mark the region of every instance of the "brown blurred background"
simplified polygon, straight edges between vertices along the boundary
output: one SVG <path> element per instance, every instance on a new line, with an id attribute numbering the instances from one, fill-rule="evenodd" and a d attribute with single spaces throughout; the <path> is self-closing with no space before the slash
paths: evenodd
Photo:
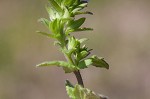
<path id="1" fill-rule="evenodd" d="M 90 39 L 87 43 L 88 47 L 94 49 L 92 53 L 103 57 L 107 60 L 110 65 L 110 69 L 108 70 L 91 67 L 87 69 L 81 71 L 82 73 L 85 85 L 87 87 L 98 93 L 101 93 L 110 97 L 110 99 L 150 99 L 150 43 L 150 1 L 148 0 L 91 0 L 87 9 L 91 11 L 95 14 L 92 16 L 88 16 L 85 24 L 84 25 L 88 27 L 93 27 L 94 31 L 90 32 L 76 33 L 74 34 L 80 38 L 85 37 Z M 76 82 L 76 79 L 73 74 L 65 74 L 61 68 L 55 67 L 36 68 L 35 65 L 46 60 L 64 60 L 63 55 L 58 51 L 56 46 L 53 46 L 53 40 L 40 35 L 35 32 L 37 30 L 47 31 L 45 27 L 41 24 L 36 21 L 42 17 L 48 17 L 45 8 L 46 3 L 47 5 L 47 0 L 0 0 L 0 99 L 69 99 L 65 91 L 65 80 L 68 79 L 72 82 Z"/>

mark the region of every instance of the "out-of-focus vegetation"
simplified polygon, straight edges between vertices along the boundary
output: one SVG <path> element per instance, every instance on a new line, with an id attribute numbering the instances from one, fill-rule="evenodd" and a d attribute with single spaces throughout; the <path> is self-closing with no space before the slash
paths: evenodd
<path id="1" fill-rule="evenodd" d="M 101 69 L 97 69 L 93 67 L 90 69 L 82 70 L 85 72 L 82 72 L 85 84 L 89 88 L 98 93 L 102 93 L 108 96 L 112 99 L 150 99 L 150 80 L 149 76 L 150 72 L 150 46 L 149 41 L 150 33 L 150 4 L 149 0 L 91 0 L 88 7 L 90 11 L 94 12 L 94 16 L 88 16 L 85 26 L 93 27 L 95 30 L 91 33 L 85 32 L 75 35 L 79 37 L 87 36 L 90 40 L 88 44 L 92 48 L 94 49 L 93 53 L 104 57 L 109 62 L 110 66 L 110 70 Z M 0 3 L 0 99 L 66 99 L 68 98 L 65 91 L 65 84 L 64 86 L 65 79 L 69 79 L 73 81 L 71 82 L 76 81 L 73 74 L 65 75 L 62 69 L 56 67 L 52 68 L 36 68 L 35 65 L 40 62 L 47 60 L 57 59 L 58 60 L 64 60 L 62 55 L 55 49 L 58 49 L 51 44 L 52 40 L 47 39 L 36 33 L 35 32 L 36 30 L 40 29 L 47 30 L 41 24 L 37 23 L 37 19 L 41 17 L 47 17 L 47 14 L 45 10 L 43 5 L 47 4 L 47 0 L 1 0 Z"/>

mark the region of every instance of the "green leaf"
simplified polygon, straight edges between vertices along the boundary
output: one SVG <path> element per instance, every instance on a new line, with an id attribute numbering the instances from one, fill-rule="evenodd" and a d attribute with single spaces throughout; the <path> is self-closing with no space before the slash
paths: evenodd
<path id="1" fill-rule="evenodd" d="M 92 31 L 94 29 L 90 28 L 87 28 L 83 27 L 85 28 L 80 28 L 74 31 L 77 31 L 75 32 L 80 31 Z"/>
<path id="2" fill-rule="evenodd" d="M 88 68 L 88 66 L 92 65 L 96 67 L 99 67 L 109 69 L 109 64 L 103 59 L 105 58 L 100 58 L 94 55 L 95 56 L 93 56 L 90 58 L 88 58 L 79 62 L 78 67 L 81 69 Z"/>
<path id="3" fill-rule="evenodd" d="M 89 4 L 88 3 L 84 3 L 86 2 L 82 3 L 78 6 L 81 7 L 85 7 Z"/>
<path id="4" fill-rule="evenodd" d="M 53 35 L 45 32 L 37 31 L 37 33 L 39 33 L 48 37 L 55 38 Z"/>
<path id="5" fill-rule="evenodd" d="M 70 16 L 70 14 L 67 8 L 65 7 L 64 6 L 64 11 L 63 18 L 69 18 Z"/>
<path id="6" fill-rule="evenodd" d="M 55 19 L 56 17 L 56 13 L 51 7 L 47 6 L 46 5 L 46 9 L 49 15 L 51 21 Z"/>
<path id="7" fill-rule="evenodd" d="M 79 3 L 80 0 L 78 1 L 74 4 L 73 10 L 72 8 L 72 13 L 75 14 L 76 12 L 80 12 L 80 10 L 85 9 L 83 8 L 87 7 L 87 3 Z"/>
<path id="8" fill-rule="evenodd" d="M 67 31 L 68 33 L 75 32 L 88 31 L 92 31 L 94 29 L 90 28 L 79 28 L 77 29 L 68 29 Z"/>
<path id="9" fill-rule="evenodd" d="M 59 4 L 61 4 L 62 0 L 54 0 Z"/>
<path id="10" fill-rule="evenodd" d="M 93 66 L 100 67 L 104 68 L 109 69 L 109 64 L 103 59 L 105 58 L 100 57 L 95 56 L 97 55 L 93 55 L 91 58 L 93 63 L 92 64 Z"/>
<path id="11" fill-rule="evenodd" d="M 69 27 L 69 29 L 77 29 L 85 22 L 85 18 L 80 18 L 80 19 L 73 21 L 68 25 Z"/>
<path id="12" fill-rule="evenodd" d="M 87 14 L 93 15 L 93 13 L 88 11 L 83 12 L 77 11 L 73 12 L 74 14 L 74 15 Z"/>
<path id="13" fill-rule="evenodd" d="M 52 6 L 58 13 L 62 14 L 63 12 L 63 11 L 60 6 L 59 6 L 57 2 L 54 1 L 56 0 L 49 0 L 49 1 Z"/>
<path id="14" fill-rule="evenodd" d="M 83 61 L 79 62 L 78 67 L 81 69 L 88 68 L 88 66 L 92 64 L 92 62 L 93 64 L 92 59 L 84 59 L 86 60 L 81 60 Z"/>
<path id="15" fill-rule="evenodd" d="M 74 4 L 74 0 L 63 0 L 63 3 L 64 5 L 69 7 Z"/>
<path id="16" fill-rule="evenodd" d="M 84 38 L 83 38 L 78 41 L 81 43 L 82 43 L 90 39 Z"/>
<path id="17" fill-rule="evenodd" d="M 80 4 L 80 0 L 73 0 L 75 1 L 74 4 L 75 5 L 79 5 Z"/>
<path id="18" fill-rule="evenodd" d="M 68 50 L 75 49 L 76 47 L 79 43 L 80 42 L 76 39 L 74 38 L 76 37 L 72 37 L 68 38 Z"/>
<path id="19" fill-rule="evenodd" d="M 57 45 L 61 46 L 61 43 L 58 41 L 54 41 L 54 45 L 56 46 Z"/>
<path id="20" fill-rule="evenodd" d="M 42 23 L 48 27 L 49 27 L 50 21 L 44 18 L 40 18 L 38 21 Z"/>
<path id="21" fill-rule="evenodd" d="M 84 50 L 80 52 L 81 58 L 82 59 L 88 56 L 89 54 L 90 53 L 86 50 Z"/>
<path id="22" fill-rule="evenodd" d="M 58 24 L 59 25 L 58 23 L 59 19 L 54 19 L 50 24 L 50 29 L 55 36 L 56 37 L 60 30 L 57 28 L 59 28 Z"/>
<path id="23" fill-rule="evenodd" d="M 73 65 L 68 63 L 69 62 L 59 61 L 52 61 L 48 62 L 44 62 L 35 66 L 39 67 L 52 66 L 56 66 L 65 68 L 65 73 L 70 73 L 79 69 L 77 67 Z"/>
<path id="24" fill-rule="evenodd" d="M 67 82 L 66 85 L 66 89 L 67 93 L 71 99 L 107 99 L 107 97 L 102 95 L 97 94 L 91 90 L 86 88 L 84 88 L 81 86 L 77 84 L 73 87 L 73 86 L 69 81 L 65 81 Z"/>
<path id="25" fill-rule="evenodd" d="M 80 12 L 80 10 L 84 9 L 80 7 L 76 8 L 71 12 L 74 14 L 77 12 Z"/>

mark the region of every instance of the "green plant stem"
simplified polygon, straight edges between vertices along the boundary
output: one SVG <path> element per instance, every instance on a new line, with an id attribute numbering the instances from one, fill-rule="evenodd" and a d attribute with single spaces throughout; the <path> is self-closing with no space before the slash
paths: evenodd
<path id="1" fill-rule="evenodd" d="M 84 85 L 82 77 L 79 70 L 78 71 L 74 71 L 74 73 L 77 79 L 79 86 L 80 84 L 83 88 L 84 86 Z"/>
<path id="2" fill-rule="evenodd" d="M 74 73 L 78 82 L 78 84 L 82 86 L 83 88 L 84 86 L 84 85 L 82 77 L 79 70 L 78 71 L 74 71 Z M 69 56 L 68 59 L 70 63 L 74 64 L 74 63 L 71 56 Z"/>
<path id="3" fill-rule="evenodd" d="M 74 71 L 74 73 L 78 82 L 78 84 L 82 86 L 83 88 L 84 86 L 84 85 L 82 77 L 80 71 L 78 70 L 79 71 Z M 65 56 L 68 62 L 74 65 L 74 63 L 72 59 L 71 55 L 66 55 L 65 53 Z"/>

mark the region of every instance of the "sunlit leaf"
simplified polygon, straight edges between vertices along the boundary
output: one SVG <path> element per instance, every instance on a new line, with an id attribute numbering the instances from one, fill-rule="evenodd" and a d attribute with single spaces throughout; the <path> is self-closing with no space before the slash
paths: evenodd
<path id="1" fill-rule="evenodd" d="M 62 14 L 63 10 L 61 8 L 58 4 L 58 3 L 54 1 L 56 0 L 49 0 L 49 1 L 52 6 L 57 12 L 58 13 Z"/>
<path id="2" fill-rule="evenodd" d="M 68 38 L 68 50 L 75 49 L 78 44 L 79 44 L 79 42 L 75 37 L 72 37 Z"/>
<path id="3" fill-rule="evenodd" d="M 48 6 L 46 6 L 46 9 L 49 15 L 51 21 L 56 18 L 56 14 L 54 10 L 52 8 Z"/>
<path id="4" fill-rule="evenodd" d="M 77 12 L 78 12 L 84 8 L 79 7 L 74 9 L 73 9 L 72 13 L 75 14 Z"/>
<path id="5" fill-rule="evenodd" d="M 44 62 L 35 66 L 39 67 L 52 66 L 56 66 L 65 68 L 65 73 L 70 73 L 77 70 L 79 69 L 77 67 L 73 65 L 68 63 L 69 62 L 59 61 L 49 61 L 51 62 L 48 61 L 46 62 Z"/>
<path id="6" fill-rule="evenodd" d="M 70 16 L 70 14 L 67 8 L 65 7 L 64 6 L 64 11 L 63 18 L 69 18 Z"/>
<path id="7" fill-rule="evenodd" d="M 88 3 L 84 2 L 79 5 L 78 6 L 83 8 L 87 6 Z"/>
<path id="8" fill-rule="evenodd" d="M 56 35 L 58 32 L 57 33 L 58 29 L 57 23 L 58 19 L 54 19 L 50 24 L 50 26 L 49 27 L 53 34 L 56 36 Z"/>

